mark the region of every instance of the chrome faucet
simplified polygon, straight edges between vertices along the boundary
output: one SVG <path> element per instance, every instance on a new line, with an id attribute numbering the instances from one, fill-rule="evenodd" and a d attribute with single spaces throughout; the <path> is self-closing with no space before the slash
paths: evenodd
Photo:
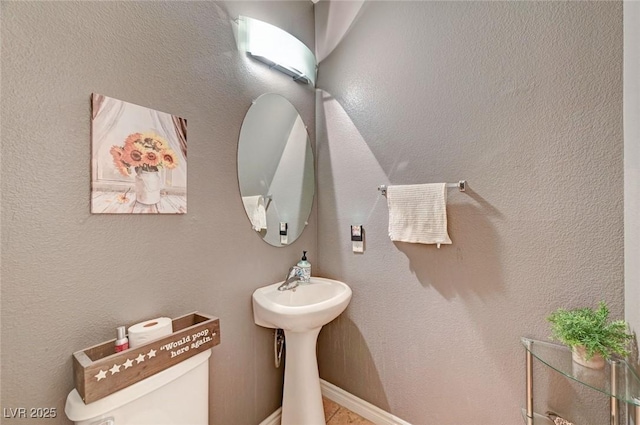
<path id="1" fill-rule="evenodd" d="M 278 291 L 283 291 L 293 289 L 297 287 L 301 283 L 309 283 L 310 277 L 306 275 L 304 269 L 298 266 L 292 266 L 289 270 L 285 279 L 285 282 L 278 287 Z"/>

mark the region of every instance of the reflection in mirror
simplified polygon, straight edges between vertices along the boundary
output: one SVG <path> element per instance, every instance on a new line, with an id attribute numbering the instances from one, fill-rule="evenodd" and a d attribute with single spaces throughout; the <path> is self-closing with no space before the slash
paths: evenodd
<path id="1" fill-rule="evenodd" d="M 264 94 L 255 101 L 248 111 L 243 122 L 240 134 L 238 148 L 238 177 L 241 196 L 251 226 L 268 244 L 275 246 L 282 246 L 292 243 L 300 236 L 307 222 L 312 206 L 315 187 L 314 162 L 310 141 L 303 121 L 293 105 L 282 96 L 275 94 Z M 281 227 L 286 234 L 282 236 Z"/>

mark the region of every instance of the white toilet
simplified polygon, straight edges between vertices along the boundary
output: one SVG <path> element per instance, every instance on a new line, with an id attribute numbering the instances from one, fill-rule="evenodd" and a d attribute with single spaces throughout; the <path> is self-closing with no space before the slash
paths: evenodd
<path id="1" fill-rule="evenodd" d="M 211 355 L 211 350 L 206 350 L 165 370 L 90 404 L 85 404 L 75 389 L 68 395 L 65 408 L 66 416 L 78 425 L 208 425 L 208 403 L 209 373 L 208 360 Z"/>

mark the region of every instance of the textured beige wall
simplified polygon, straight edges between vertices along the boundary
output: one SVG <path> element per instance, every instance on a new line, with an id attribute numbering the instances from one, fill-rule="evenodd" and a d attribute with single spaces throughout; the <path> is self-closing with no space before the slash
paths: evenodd
<path id="1" fill-rule="evenodd" d="M 354 298 L 343 316 L 323 330 L 319 339 L 321 377 L 416 425 L 518 424 L 524 396 L 524 352 L 519 340 L 522 335 L 544 339 L 550 334 L 544 316 L 558 307 L 594 306 L 601 298 L 609 302 L 614 318 L 623 316 L 622 4 L 618 2 L 366 2 L 341 43 L 320 65 L 318 85 L 327 91 L 318 97 L 319 224 L 318 233 L 320 272 L 326 277 L 342 279 L 353 287 Z M 387 237 L 388 207 L 376 189 L 377 185 L 456 181 L 467 178 L 470 188 L 465 194 L 449 190 L 448 215 L 453 245 L 441 247 L 394 243 Z M 576 423 L 607 423 L 607 398 L 571 384 L 536 365 L 536 410 L 555 409 Z M 348 225 L 364 224 L 367 251 L 362 255 L 350 253 Z M 316 11 L 316 17 L 332 15 L 329 10 Z M 321 2 L 315 8 L 331 8 L 331 3 Z"/>
<path id="2" fill-rule="evenodd" d="M 220 317 L 223 342 L 213 350 L 211 365 L 211 423 L 218 425 L 255 425 L 280 406 L 282 371 L 273 368 L 272 333 L 253 324 L 250 297 L 255 288 L 281 279 L 303 249 L 310 251 L 312 263 L 317 258 L 315 210 L 308 229 L 291 247 L 276 250 L 255 236 L 243 211 L 236 175 L 236 145 L 243 118 L 253 99 L 266 92 L 277 92 L 288 98 L 300 112 L 315 139 L 314 91 L 237 53 L 230 20 L 241 13 L 279 25 L 313 47 L 313 5 L 307 2 L 2 2 L 1 111 L 2 153 L 2 407 L 56 407 L 60 413 L 58 420 L 28 420 L 28 424 L 68 424 L 62 412 L 66 396 L 73 387 L 71 352 L 115 337 L 115 327 L 162 315 L 174 317 L 197 309 Z M 89 214 L 90 159 L 89 126 L 91 92 L 96 92 L 188 118 L 188 214 L 184 216 L 118 216 Z M 2 419 L 3 424 L 24 424 L 25 420 Z"/>
<path id="3" fill-rule="evenodd" d="M 627 1 L 624 4 L 624 132 L 625 139 L 624 152 L 625 204 L 625 315 L 635 333 L 640 333 L 640 264 L 638 260 L 640 256 L 640 88 L 640 25 L 640 3 Z"/>

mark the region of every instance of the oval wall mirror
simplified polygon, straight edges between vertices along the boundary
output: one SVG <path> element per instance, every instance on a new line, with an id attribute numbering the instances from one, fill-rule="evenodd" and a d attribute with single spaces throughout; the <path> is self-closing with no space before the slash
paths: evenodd
<path id="1" fill-rule="evenodd" d="M 306 225 L 312 206 L 315 188 L 314 160 L 310 142 L 305 125 L 294 106 L 285 98 L 276 94 L 269 93 L 261 96 L 250 107 L 242 124 L 238 145 L 238 176 L 240 193 L 251 227 L 269 244 L 275 246 L 284 246 L 292 243 L 300 236 Z"/>

